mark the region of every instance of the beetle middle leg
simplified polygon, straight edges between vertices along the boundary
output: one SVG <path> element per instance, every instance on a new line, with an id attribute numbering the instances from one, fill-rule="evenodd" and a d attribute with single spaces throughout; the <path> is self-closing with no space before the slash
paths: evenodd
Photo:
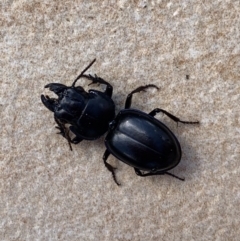
<path id="1" fill-rule="evenodd" d="M 94 83 L 104 84 L 106 85 L 106 89 L 104 93 L 110 97 L 112 96 L 113 88 L 108 82 L 101 78 L 96 75 L 96 74 L 93 76 L 89 74 L 90 75 L 82 75 L 82 77 L 84 77 L 92 81 L 89 85 L 96 84 Z"/>
<path id="2" fill-rule="evenodd" d="M 161 172 L 163 171 L 159 172 L 158 171 L 154 172 L 142 173 L 139 169 L 135 168 L 134 169 L 136 174 L 139 176 L 143 177 L 147 176 L 162 175 L 166 174 L 178 179 L 182 181 L 186 180 L 183 178 L 181 178 L 171 173 L 167 172 Z"/>
<path id="3" fill-rule="evenodd" d="M 191 122 L 193 121 L 183 121 L 181 120 L 177 117 L 166 111 L 162 109 L 157 108 L 155 109 L 148 114 L 154 117 L 156 114 L 161 112 L 167 115 L 169 118 L 178 123 L 179 122 L 185 124 L 199 124 L 199 121 Z"/>
<path id="4" fill-rule="evenodd" d="M 115 183 L 119 186 L 121 185 L 121 184 L 117 182 L 114 170 L 117 168 L 115 168 L 108 163 L 107 162 L 108 156 L 109 158 L 110 152 L 107 150 L 106 150 L 103 156 L 104 163 L 107 169 L 111 172 Z"/>
<path id="5" fill-rule="evenodd" d="M 157 90 L 159 89 L 156 85 L 150 84 L 149 85 L 141 86 L 132 91 L 130 94 L 129 93 L 125 102 L 125 109 L 127 109 L 131 107 L 132 97 L 134 93 L 138 93 L 139 92 L 144 91 L 148 88 L 152 88 L 152 87 L 157 89 Z"/>

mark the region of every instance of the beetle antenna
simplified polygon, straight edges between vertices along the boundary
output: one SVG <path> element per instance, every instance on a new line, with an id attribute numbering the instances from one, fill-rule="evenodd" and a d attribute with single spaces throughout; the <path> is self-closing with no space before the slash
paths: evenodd
<path id="1" fill-rule="evenodd" d="M 95 58 L 81 73 L 74 81 L 72 85 L 72 87 L 74 87 L 78 79 L 80 79 L 83 75 L 93 64 L 96 60 Z"/>

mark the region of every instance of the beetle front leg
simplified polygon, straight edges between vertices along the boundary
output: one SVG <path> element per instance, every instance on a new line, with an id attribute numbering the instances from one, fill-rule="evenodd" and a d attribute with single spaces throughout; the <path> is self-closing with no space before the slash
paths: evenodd
<path id="1" fill-rule="evenodd" d="M 155 109 L 148 114 L 154 117 L 156 114 L 161 112 L 167 115 L 169 118 L 178 123 L 179 122 L 185 124 L 199 124 L 199 121 L 191 122 L 193 121 L 183 121 L 181 120 L 177 117 L 162 109 L 157 108 Z"/>
<path id="2" fill-rule="evenodd" d="M 104 163 L 106 167 L 112 174 L 114 180 L 117 185 L 120 186 L 121 184 L 117 182 L 114 170 L 117 168 L 112 167 L 108 162 L 107 164 L 107 160 L 110 154 L 111 153 L 107 150 L 106 150 L 103 156 Z"/>
<path id="3" fill-rule="evenodd" d="M 54 119 L 58 126 L 55 127 L 59 130 L 60 130 L 60 132 L 56 134 L 59 134 L 63 136 L 63 137 L 67 139 L 71 152 L 72 150 L 71 142 L 72 142 L 69 135 L 69 131 L 68 128 L 66 128 L 65 124 L 58 119 L 54 116 Z"/>
<path id="4" fill-rule="evenodd" d="M 166 174 L 178 179 L 182 181 L 186 180 L 183 178 L 181 178 L 171 173 L 167 172 L 164 172 L 160 171 L 162 172 L 155 171 L 157 172 L 142 173 L 139 169 L 135 168 L 134 167 L 135 173 L 139 176 L 143 177 L 147 176 L 162 175 Z"/>
<path id="5" fill-rule="evenodd" d="M 104 84 L 106 85 L 106 89 L 104 93 L 110 97 L 112 96 L 113 88 L 108 82 L 103 79 L 99 77 L 95 74 L 95 76 L 93 76 L 89 74 L 90 75 L 85 75 L 81 76 L 84 77 L 92 81 L 89 85 L 91 85 L 95 83 Z"/>
<path id="6" fill-rule="evenodd" d="M 80 137 L 79 137 L 77 129 L 73 126 L 71 126 L 69 127 L 72 133 L 76 135 L 75 136 L 71 141 L 71 143 L 76 144 L 80 143 L 83 139 Z"/>

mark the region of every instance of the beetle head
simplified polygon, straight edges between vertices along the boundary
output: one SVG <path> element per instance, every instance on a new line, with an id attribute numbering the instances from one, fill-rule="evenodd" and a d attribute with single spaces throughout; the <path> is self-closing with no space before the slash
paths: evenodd
<path id="1" fill-rule="evenodd" d="M 84 108 L 87 100 L 88 98 L 88 93 L 84 91 L 84 90 L 81 86 L 73 87 L 68 87 L 64 85 L 55 83 L 54 83 L 44 86 L 48 88 L 56 94 L 57 94 L 58 98 L 50 98 L 46 95 L 47 96 L 41 95 L 41 99 L 43 103 L 50 111 L 54 112 L 55 117 L 63 122 L 67 123 L 71 123 L 76 121 L 81 115 Z"/>
<path id="2" fill-rule="evenodd" d="M 85 108 L 86 102 L 88 99 L 88 93 L 84 91 L 83 87 L 77 86 L 79 87 L 70 87 L 68 88 L 63 92 L 61 98 L 60 96 L 58 100 L 58 104 L 56 107 L 54 112 L 56 117 L 61 120 L 63 120 L 68 123 L 74 122 L 75 121 L 81 116 L 82 112 Z"/>
<path id="3" fill-rule="evenodd" d="M 55 98 L 51 98 L 48 96 L 41 95 L 41 99 L 43 104 L 51 111 L 54 112 L 56 107 L 57 106 L 59 101 Z M 61 98 L 63 93 L 68 87 L 62 84 L 56 83 L 50 83 L 45 86 L 45 88 L 48 88 Z"/>
<path id="4" fill-rule="evenodd" d="M 81 86 L 77 86 L 75 87 L 77 80 L 83 77 L 84 77 L 84 73 L 89 69 L 96 60 L 95 58 L 81 73 L 73 82 L 71 87 L 69 87 L 59 83 L 51 83 L 46 85 L 45 88 L 48 88 L 55 93 L 58 97 L 58 99 L 54 98 L 51 98 L 47 96 L 41 95 L 41 99 L 43 104 L 51 111 L 54 112 L 56 118 L 63 121 L 63 122 L 70 123 L 76 121 L 80 116 L 84 108 L 85 108 L 86 102 L 88 99 L 88 93 L 84 91 L 84 90 Z"/>

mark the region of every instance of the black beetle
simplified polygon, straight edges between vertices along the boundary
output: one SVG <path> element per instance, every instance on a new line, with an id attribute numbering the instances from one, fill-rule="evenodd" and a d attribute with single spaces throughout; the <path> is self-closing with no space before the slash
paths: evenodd
<path id="1" fill-rule="evenodd" d="M 165 114 L 174 121 L 178 123 L 179 122 L 186 124 L 198 124 L 199 122 L 182 121 L 182 120 L 162 109 L 156 108 L 148 114 L 135 109 L 130 109 L 132 97 L 133 94 L 139 92 L 151 87 L 158 89 L 158 87 L 154 85 L 147 85 L 145 86 L 141 86 L 132 91 L 127 97 L 125 104 L 125 109 L 120 111 L 113 121 L 110 124 L 108 133 L 105 139 L 106 150 L 103 157 L 104 163 L 107 168 L 112 174 L 113 178 L 117 185 L 121 185 L 116 180 L 114 169 L 107 161 L 108 156 L 111 154 L 125 163 L 133 167 L 137 175 L 142 177 L 147 176 L 167 174 L 183 181 L 184 179 L 176 176 L 168 172 L 166 172 L 179 164 L 181 157 L 181 148 L 178 140 L 168 127 L 158 120 L 153 117 L 157 114 L 161 112 Z M 146 173 L 142 172 L 141 170 L 149 172 Z"/>
<path id="2" fill-rule="evenodd" d="M 109 83 L 96 75 L 95 76 L 89 75 L 83 75 L 92 65 L 96 60 L 95 58 L 81 73 L 74 81 L 72 85 L 68 86 L 58 83 L 51 83 L 46 85 L 45 88 L 48 88 L 58 96 L 58 99 L 54 98 L 50 98 L 47 96 L 41 95 L 42 102 L 50 111 L 54 112 L 54 118 L 58 126 L 56 128 L 60 130 L 59 134 L 60 134 L 67 139 L 71 150 L 72 150 L 71 143 L 77 144 L 83 140 L 93 140 L 98 138 L 108 131 L 109 122 L 113 120 L 115 115 L 115 106 L 113 100 L 111 99 L 113 88 Z M 94 83 L 105 84 L 106 88 L 105 92 L 101 92 L 96 90 L 90 90 L 87 92 L 80 86 L 75 86 L 78 79 L 82 78 L 82 76 L 92 81 L 89 85 Z M 69 134 L 69 130 L 76 136 L 72 139 L 70 138 Z M 66 123 L 70 125 L 69 129 L 66 127 Z"/>

